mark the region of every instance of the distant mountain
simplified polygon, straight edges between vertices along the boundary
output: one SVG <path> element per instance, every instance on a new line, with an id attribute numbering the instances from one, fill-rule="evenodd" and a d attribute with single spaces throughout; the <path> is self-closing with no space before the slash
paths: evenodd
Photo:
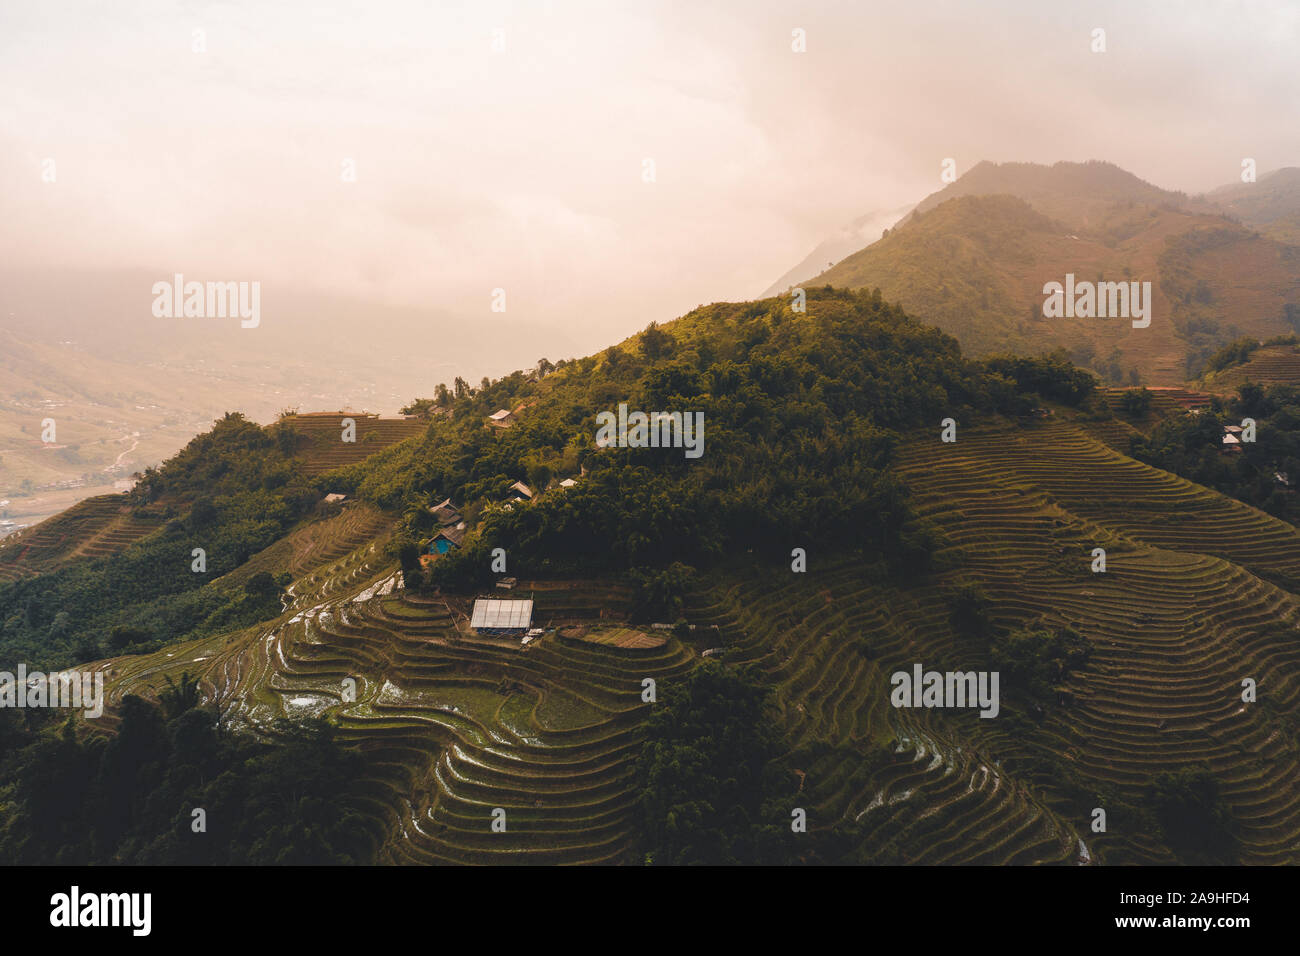
<path id="1" fill-rule="evenodd" d="M 917 204 L 916 210 L 924 213 L 951 199 L 971 195 L 1011 195 L 1024 200 L 1040 212 L 1077 230 L 1093 228 L 1099 219 L 1107 218 L 1115 203 L 1134 203 L 1170 206 L 1197 212 L 1213 213 L 1219 211 L 1209 202 L 1157 187 L 1109 162 L 1093 160 L 1085 162 L 1059 162 L 1050 166 L 1031 163 L 979 163 L 953 183 L 931 194 Z"/>
<path id="2" fill-rule="evenodd" d="M 911 209 L 910 205 L 883 212 L 877 211 L 859 217 L 819 244 L 805 259 L 788 271 L 762 293 L 761 297 L 774 296 L 815 275 L 852 253 L 880 239 L 884 230 L 893 225 Z"/>
<path id="3" fill-rule="evenodd" d="M 763 298 L 775 295 L 830 268 L 849 255 L 881 239 L 883 231 L 900 224 L 912 211 L 926 212 L 951 199 L 963 196 L 1005 194 L 1021 198 L 1043 213 L 1071 225 L 1074 229 L 1085 228 L 1115 202 L 1136 202 L 1173 205 L 1214 212 L 1212 202 L 1190 199 L 1184 194 L 1161 189 L 1114 165 L 1104 161 L 1059 162 L 1051 166 L 1029 163 L 994 163 L 983 160 L 954 182 L 914 204 L 861 216 L 818 245 L 811 253 L 763 292 Z"/>
<path id="4" fill-rule="evenodd" d="M 1207 194 L 1205 198 L 1218 204 L 1243 222 L 1253 226 L 1270 238 L 1289 243 L 1300 244 L 1300 167 L 1287 167 L 1263 174 L 1253 183 L 1236 183 L 1220 187 Z"/>
<path id="5" fill-rule="evenodd" d="M 1287 319 L 1300 305 L 1300 249 L 1264 237 L 1219 215 L 1198 211 L 1209 206 L 1201 201 L 1175 202 L 1165 193 L 1102 163 L 1063 170 L 1052 175 L 1043 175 L 1041 167 L 1022 166 L 1021 191 L 1039 196 L 1035 201 L 1009 195 L 965 195 L 941 201 L 932 196 L 890 234 L 804 284 L 880 288 L 885 297 L 952 334 L 976 355 L 1007 351 L 1033 354 L 1064 346 L 1078 363 L 1092 366 L 1111 381 L 1177 384 L 1198 373 L 1205 357 L 1241 334 L 1265 338 L 1293 330 Z M 1043 286 L 1052 281 L 1064 283 L 1067 273 L 1086 281 L 1150 282 L 1154 309 L 1150 327 L 1135 328 L 1125 319 L 1043 317 Z M 1061 183 L 1099 181 L 1099 194 L 1071 195 Z M 989 182 L 1005 180 L 1007 168 L 981 164 L 979 178 Z M 1055 182 L 1060 189 L 1031 187 Z M 1160 201 L 1140 201 L 1137 194 Z"/>

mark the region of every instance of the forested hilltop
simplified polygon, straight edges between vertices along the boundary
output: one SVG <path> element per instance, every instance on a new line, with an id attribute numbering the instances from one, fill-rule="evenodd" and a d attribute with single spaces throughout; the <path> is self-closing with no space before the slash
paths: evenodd
<path id="1" fill-rule="evenodd" d="M 911 320 L 876 293 L 823 289 L 808 294 L 806 312 L 797 311 L 789 297 L 703 307 L 664 328 L 656 326 L 595 356 L 564 363 L 541 378 L 520 373 L 444 400 L 426 436 L 329 476 L 330 487 L 358 494 L 379 506 L 406 509 L 411 539 L 433 527 L 427 505 L 449 495 L 457 505 L 472 508 L 481 533 L 436 567 L 436 581 L 485 584 L 492 547 L 506 548 L 515 571 L 531 575 L 661 568 L 675 562 L 708 563 L 752 549 L 777 563 L 798 546 L 884 558 L 901 573 L 925 567 L 932 544 L 927 528 L 909 515 L 905 493 L 888 471 L 892 449 L 902 437 L 920 431 L 937 435 L 942 418 L 965 422 L 1028 413 L 1035 404 L 1026 393 L 1030 369 L 1003 359 L 981 364 L 964 359 L 954 339 Z M 597 415 L 623 403 L 631 410 L 703 413 L 705 423 L 703 456 L 689 459 L 681 449 L 596 447 Z M 1055 358 L 1042 361 L 1039 387 L 1081 401 L 1092 387 L 1092 377 Z M 540 492 L 564 478 L 581 479 L 560 493 L 538 495 L 528 508 L 507 508 L 501 503 L 517 479 Z M 506 430 L 483 427 L 494 410 L 522 407 L 518 421 Z"/>

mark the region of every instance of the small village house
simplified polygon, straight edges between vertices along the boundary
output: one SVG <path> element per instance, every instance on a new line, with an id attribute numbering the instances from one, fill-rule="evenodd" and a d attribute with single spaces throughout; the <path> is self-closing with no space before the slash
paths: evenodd
<path id="1" fill-rule="evenodd" d="M 458 526 L 447 527 L 440 529 L 430 542 L 427 553 L 431 555 L 441 556 L 456 548 L 460 547 L 467 533 L 463 522 Z"/>
<path id="2" fill-rule="evenodd" d="M 430 511 L 438 522 L 440 527 L 454 526 L 462 522 L 462 514 L 451 502 L 450 497 L 438 504 L 430 507 Z"/>

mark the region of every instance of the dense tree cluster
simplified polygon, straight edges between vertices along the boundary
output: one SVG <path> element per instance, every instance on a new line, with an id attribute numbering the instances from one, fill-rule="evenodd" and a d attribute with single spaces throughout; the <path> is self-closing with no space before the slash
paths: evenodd
<path id="1" fill-rule="evenodd" d="M 1077 407 L 1096 391 L 1097 380 L 1091 373 L 1074 365 L 1064 349 L 1039 357 L 1009 356 L 994 356 L 984 360 L 983 365 L 992 372 L 1005 376 L 1014 382 L 1021 394 L 1036 394 L 1042 398 Z"/>
<path id="2" fill-rule="evenodd" d="M 302 476 L 293 458 L 294 437 L 286 425 L 265 429 L 232 412 L 159 468 L 148 468 L 129 497 L 135 508 L 160 510 L 168 519 L 162 527 L 113 556 L 73 562 L 52 572 L 0 585 L 0 663 L 57 666 L 131 649 L 148 650 L 187 634 L 210 633 L 253 623 L 280 612 L 280 581 L 259 579 L 256 587 L 208 583 L 245 563 L 252 555 L 276 541 L 320 500 L 318 491 Z M 206 571 L 197 574 L 193 569 L 193 549 L 203 548 Z"/>
<path id="3" fill-rule="evenodd" d="M 647 723 L 647 737 L 637 763 L 637 787 L 643 862 L 654 865 L 719 865 L 784 863 L 793 860 L 791 837 L 792 777 L 779 766 L 780 749 L 766 711 L 768 695 L 756 676 L 714 662 L 705 662 L 657 703 Z"/>
<path id="4" fill-rule="evenodd" d="M 478 536 L 435 564 L 434 579 L 445 586 L 471 586 L 485 582 L 490 548 L 506 547 L 516 570 L 538 574 L 661 568 L 680 560 L 700 567 L 750 549 L 776 559 L 814 540 L 820 548 L 887 556 L 899 573 L 925 568 L 934 540 L 931 530 L 909 512 L 905 491 L 888 472 L 892 449 L 902 433 L 936 427 L 944 416 L 967 421 L 973 414 L 1022 413 L 1045 397 L 1078 403 L 1093 389 L 1093 379 L 1056 356 L 982 364 L 963 359 L 955 339 L 915 322 L 876 293 L 826 289 L 809 291 L 806 312 L 795 311 L 789 298 L 702 307 L 664 330 L 653 326 L 629 342 L 563 365 L 545 377 L 518 372 L 454 399 L 449 416 L 434 420 L 426 437 L 330 475 L 329 482 L 388 507 L 450 495 L 461 506 L 482 506 Z M 596 414 L 624 403 L 633 410 L 704 413 L 704 454 L 691 460 L 678 448 L 596 448 Z M 520 479 L 541 493 L 553 479 L 577 478 L 576 486 L 539 495 L 531 504 L 501 504 L 510 483 Z M 497 409 L 523 406 L 519 421 L 507 429 L 485 428 L 485 417 Z M 411 525 L 412 540 L 428 533 Z"/>
<path id="5" fill-rule="evenodd" d="M 1000 674 L 1001 691 L 1010 705 L 1024 709 L 1036 716 L 1040 716 L 1057 703 L 1057 688 L 1065 683 L 1072 672 L 1086 665 L 1091 655 L 1091 643 L 1072 628 L 1041 628 L 1012 629 L 993 637 L 990 648 L 991 667 Z"/>
<path id="6" fill-rule="evenodd" d="M 1219 783 L 1207 767 L 1198 767 L 1160 774 L 1148 788 L 1147 797 L 1167 844 L 1183 863 L 1202 865 L 1218 865 L 1235 863 L 1236 850 L 1235 826 L 1223 801 Z"/>
<path id="7" fill-rule="evenodd" d="M 192 680 L 184 678 L 161 693 L 162 707 L 132 695 L 122 700 L 116 734 L 77 734 L 72 717 L 60 728 L 39 726 L 47 712 L 0 711 L 0 799 L 0 854 L 9 863 L 80 865 L 121 864 L 178 865 L 370 864 L 383 837 L 382 825 L 364 810 L 356 786 L 362 758 L 336 743 L 330 726 L 321 722 L 282 726 L 280 744 L 262 744 L 242 735 L 221 734 L 215 715 L 195 706 L 198 697 Z"/>

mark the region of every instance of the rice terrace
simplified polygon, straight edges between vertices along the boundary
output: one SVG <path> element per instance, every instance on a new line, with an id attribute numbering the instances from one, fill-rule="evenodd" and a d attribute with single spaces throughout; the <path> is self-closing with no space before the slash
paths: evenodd
<path id="1" fill-rule="evenodd" d="M 853 905 L 816 895 L 813 913 L 984 926 L 1012 938 L 1151 928 L 1236 933 L 1289 895 L 1259 892 L 1300 865 L 1300 145 L 1294 116 L 1300 21 L 1281 0 L 1164 10 L 1140 3 L 847 5 L 647 5 L 395 3 L 381 15 L 342 4 L 182 5 L 165 0 L 140 17 L 123 10 L 0 10 L 0 126 L 9 233 L 0 292 L 0 858 L 23 871 L 5 911 L 16 927 L 194 938 L 201 903 L 236 934 L 249 928 L 227 899 L 275 899 L 270 939 L 349 938 L 374 913 L 403 929 L 436 916 L 425 866 L 567 868 L 511 891 L 508 909 L 547 907 L 593 866 L 689 890 L 689 868 L 763 869 L 773 902 L 742 887 L 741 908 L 802 929 L 803 885 L 780 885 L 796 867 L 822 867 Z"/>

